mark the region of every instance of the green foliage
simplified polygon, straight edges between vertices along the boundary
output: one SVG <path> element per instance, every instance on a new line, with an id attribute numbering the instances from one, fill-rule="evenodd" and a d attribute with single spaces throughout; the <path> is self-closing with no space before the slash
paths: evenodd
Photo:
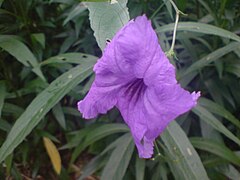
<path id="1" fill-rule="evenodd" d="M 132 18 L 144 13 L 150 18 L 159 37 L 159 42 L 166 52 L 171 44 L 175 13 L 169 1 L 136 1 L 121 0 L 113 5 L 111 1 L 97 2 L 82 2 L 71 0 L 52 0 L 48 1 L 34 0 L 1 0 L 0 5 L 0 137 L 0 179 L 11 178 L 15 179 L 34 178 L 41 177 L 45 179 L 59 178 L 64 179 L 84 179 L 90 176 L 103 179 L 154 179 L 238 179 L 239 175 L 240 117 L 240 48 L 240 5 L 238 1 L 230 0 L 219 1 L 215 0 L 182 0 L 176 1 L 178 8 L 188 16 L 181 16 L 177 31 L 175 50 L 177 59 L 170 59 L 177 68 L 177 78 L 182 86 L 191 91 L 196 91 L 200 90 L 202 95 L 196 108 L 180 117 L 168 127 L 156 142 L 154 158 L 147 160 L 139 159 L 128 127 L 124 123 L 120 114 L 116 108 L 96 119 L 85 121 L 77 110 L 76 103 L 86 95 L 94 78 L 92 68 L 105 46 L 107 39 L 111 39 L 120 28 Z M 47 137 L 56 143 L 61 155 L 63 169 L 59 177 L 55 174 L 42 142 L 42 137 Z"/>
<path id="2" fill-rule="evenodd" d="M 86 4 L 89 10 L 89 18 L 91 23 L 91 27 L 94 31 L 94 36 L 95 36 L 99 46 L 102 50 L 104 50 L 106 42 L 106 40 L 111 40 L 112 38 L 120 28 L 126 24 L 129 20 L 129 15 L 128 10 L 126 6 L 127 2 L 127 0 L 122 0 L 117 3 L 111 5 L 109 2 L 93 3 L 88 3 Z"/>

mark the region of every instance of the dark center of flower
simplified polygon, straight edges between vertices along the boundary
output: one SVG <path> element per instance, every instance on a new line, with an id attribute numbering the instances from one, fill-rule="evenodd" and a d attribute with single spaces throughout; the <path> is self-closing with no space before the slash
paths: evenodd
<path id="1" fill-rule="evenodd" d="M 132 100 L 137 101 L 143 94 L 144 93 L 147 86 L 144 84 L 143 79 L 136 79 L 132 81 L 127 84 L 126 87 L 125 95 L 129 97 Z"/>

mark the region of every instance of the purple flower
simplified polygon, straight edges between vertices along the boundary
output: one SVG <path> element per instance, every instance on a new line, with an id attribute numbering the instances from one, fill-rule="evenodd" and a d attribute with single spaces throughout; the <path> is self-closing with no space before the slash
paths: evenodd
<path id="1" fill-rule="evenodd" d="M 153 142 L 163 131 L 170 122 L 178 116 L 188 111 L 196 105 L 200 92 L 191 94 L 180 87 L 175 78 L 175 68 L 169 61 L 159 45 L 157 36 L 154 31 L 149 20 L 143 15 L 129 22 L 119 31 L 105 49 L 103 55 L 94 66 L 94 71 L 96 76 L 91 88 L 84 100 L 78 102 L 78 109 L 83 115 L 87 119 L 96 117 L 99 113 L 103 114 L 115 106 L 119 109 L 123 118 L 130 129 L 141 158 L 150 158 L 153 153 Z"/>

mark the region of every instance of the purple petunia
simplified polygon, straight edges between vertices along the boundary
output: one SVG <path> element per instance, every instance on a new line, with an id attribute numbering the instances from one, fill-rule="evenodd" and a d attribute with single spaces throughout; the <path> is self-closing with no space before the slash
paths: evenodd
<path id="1" fill-rule="evenodd" d="M 143 15 L 129 22 L 122 28 L 119 31 L 105 49 L 103 55 L 94 66 L 94 71 L 96 75 L 95 80 L 92 85 L 90 90 L 84 100 L 78 102 L 78 110 L 82 113 L 84 118 L 88 119 L 96 117 L 99 113 L 103 114 L 115 106 L 119 109 L 123 118 L 130 129 L 141 158 L 150 158 L 153 153 L 153 142 L 163 131 L 170 122 L 178 116 L 188 111 L 196 105 L 200 92 L 191 94 L 180 87 L 175 78 L 175 68 L 169 61 L 159 45 L 157 36 L 154 31 L 149 20 Z"/>

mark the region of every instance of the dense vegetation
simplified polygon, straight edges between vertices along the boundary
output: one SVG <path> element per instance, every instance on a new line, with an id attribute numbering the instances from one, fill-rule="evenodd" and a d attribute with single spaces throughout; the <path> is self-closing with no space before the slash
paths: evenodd
<path id="1" fill-rule="evenodd" d="M 198 179 L 206 173 L 209 179 L 238 179 L 240 175 L 240 109 L 240 2 L 235 0 L 176 0 L 177 7 L 187 16 L 180 15 L 175 47 L 175 57 L 170 59 L 177 69 L 177 77 L 182 87 L 190 91 L 201 91 L 202 95 L 197 106 L 192 111 L 181 116 L 169 126 L 156 142 L 154 158 L 146 160 L 139 158 L 127 126 L 124 123 L 119 111 L 115 109 L 92 120 L 84 120 L 76 107 L 76 103 L 86 95 L 94 78 L 92 68 L 101 53 L 90 25 L 88 8 L 84 4 L 74 0 L 0 0 L 0 157 L 0 179 L 32 179 L 75 179 L 89 177 L 89 179 L 151 179 Z M 153 0 L 129 0 L 127 6 L 131 19 L 145 13 L 151 20 L 164 51 L 168 51 L 171 45 L 175 18 L 175 12 L 170 2 L 166 0 L 161 1 Z M 62 161 L 56 156 L 47 154 L 47 148 L 55 150 L 56 145 Z M 61 163 L 61 171 L 59 175 L 55 172 L 53 166 Z"/>

